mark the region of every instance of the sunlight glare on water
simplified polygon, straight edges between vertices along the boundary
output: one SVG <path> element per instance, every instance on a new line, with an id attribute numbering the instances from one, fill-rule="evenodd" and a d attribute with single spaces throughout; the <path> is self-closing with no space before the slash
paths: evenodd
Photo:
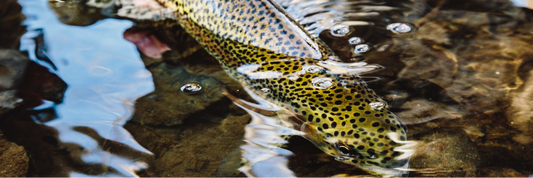
<path id="1" fill-rule="evenodd" d="M 58 129 L 60 141 L 65 142 L 75 143 L 84 148 L 87 152 L 80 158 L 87 163 L 107 165 L 117 171 L 103 176 L 136 176 L 135 172 L 148 166 L 143 162 L 128 159 L 105 151 L 89 136 L 73 130 L 74 127 L 85 127 L 92 128 L 103 138 L 122 143 L 140 152 L 151 153 L 137 143 L 130 134 L 122 126 L 130 119 L 133 112 L 133 104 L 136 99 L 154 90 L 151 73 L 146 70 L 134 45 L 128 42 L 122 38 L 122 32 L 133 24 L 129 21 L 113 20 L 104 20 L 91 26 L 85 27 L 68 26 L 59 22 L 47 5 L 48 0 L 21 0 L 20 3 L 23 7 L 23 12 L 28 18 L 24 23 L 27 27 L 28 32 L 22 37 L 20 50 L 28 51 L 31 59 L 45 66 L 49 66 L 46 62 L 40 61 L 33 52 L 37 44 L 31 39 L 43 33 L 47 49 L 46 53 L 57 68 L 57 71 L 49 67 L 49 70 L 59 76 L 69 86 L 65 92 L 63 102 L 52 106 L 58 115 L 56 119 L 42 124 Z M 88 176 L 82 173 L 71 172 L 71 176 Z"/>
<path id="2" fill-rule="evenodd" d="M 359 1 L 339 0 L 323 1 L 319 0 L 315 1 L 305 1 L 283 0 L 274 0 L 286 9 L 288 13 L 304 27 L 306 31 L 310 33 L 311 36 L 318 37 L 321 32 L 325 30 L 330 30 L 332 36 L 339 37 L 345 36 L 351 32 L 350 27 L 354 27 L 374 25 L 374 22 L 367 20 L 369 19 L 376 18 L 380 19 L 381 12 L 384 12 L 394 10 L 395 8 L 384 5 L 378 2 L 365 1 L 357 2 Z M 359 10 L 353 10 L 355 9 L 361 9 Z"/>
<path id="3" fill-rule="evenodd" d="M 289 142 L 281 138 L 282 135 L 304 135 L 304 133 L 290 128 L 291 127 L 288 123 L 284 122 L 277 116 L 267 116 L 249 109 L 243 104 L 234 103 L 246 111 L 252 118 L 251 122 L 245 127 L 245 134 L 244 138 L 245 144 L 241 146 L 243 158 L 245 165 L 238 169 L 249 177 L 295 177 L 294 173 L 288 168 L 288 158 L 292 155 L 291 151 L 278 147 L 281 145 L 286 144 Z M 258 109 L 270 111 L 279 111 L 280 108 L 247 90 L 247 91 L 259 104 L 246 105 L 251 106 Z"/>

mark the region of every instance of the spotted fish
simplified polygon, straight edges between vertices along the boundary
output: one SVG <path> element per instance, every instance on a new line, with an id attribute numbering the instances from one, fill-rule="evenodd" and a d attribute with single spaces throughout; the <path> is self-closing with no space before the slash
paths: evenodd
<path id="1" fill-rule="evenodd" d="M 298 118 L 296 122 L 301 130 L 306 133 L 305 137 L 319 148 L 339 161 L 357 166 L 377 175 L 383 175 L 378 170 L 401 167 L 407 163 L 407 159 L 395 159 L 403 153 L 395 149 L 406 139 L 406 131 L 401 122 L 389 109 L 386 103 L 355 74 L 347 74 L 335 67 L 340 61 L 322 41 L 311 36 L 276 4 L 266 0 L 158 0 L 163 6 L 175 10 L 178 21 L 184 29 L 202 45 L 210 54 L 216 58 L 227 73 L 254 93 L 280 106 Z"/>
<path id="2" fill-rule="evenodd" d="M 342 67 L 341 61 L 324 42 L 308 33 L 277 4 L 270 0 L 157 0 L 161 6 L 174 12 L 173 19 L 206 50 L 219 61 L 224 70 L 252 93 L 278 105 L 295 118 L 291 120 L 295 127 L 305 133 L 305 137 L 320 149 L 338 161 L 356 166 L 370 173 L 381 176 L 398 175 L 394 168 L 403 168 L 407 165 L 409 154 L 402 152 L 401 146 L 406 142 L 406 129 L 396 115 L 391 112 L 386 102 L 376 95 L 358 75 Z"/>

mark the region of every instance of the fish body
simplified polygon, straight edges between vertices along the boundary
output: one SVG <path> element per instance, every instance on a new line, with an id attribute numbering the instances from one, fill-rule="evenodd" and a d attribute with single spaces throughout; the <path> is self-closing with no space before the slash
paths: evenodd
<path id="1" fill-rule="evenodd" d="M 323 151 L 341 162 L 356 166 L 370 173 L 381 176 L 393 176 L 404 173 L 393 168 L 405 168 L 409 155 L 400 149 L 406 141 L 406 130 L 398 117 L 391 112 L 385 101 L 375 94 L 358 75 L 345 69 L 339 59 L 325 43 L 308 33 L 278 5 L 271 0 L 156 0 L 163 8 L 154 13 L 144 13 L 138 16 L 131 13 L 125 13 L 122 18 L 132 19 L 140 24 L 160 28 L 185 30 L 192 37 L 206 50 L 217 59 L 228 75 L 237 80 L 252 93 L 280 106 L 285 112 L 295 117 L 291 121 L 296 129 L 303 131 L 306 138 Z M 82 16 L 69 15 L 76 18 L 64 18 L 70 22 L 85 24 L 94 23 L 96 18 L 86 18 Z M 161 14 L 152 19 L 153 23 L 143 23 L 151 17 L 145 14 Z M 150 9 L 140 8 L 142 12 L 150 12 Z M 122 9 L 115 9 L 118 15 Z M 114 0 L 126 2 L 130 0 Z M 137 12 L 128 10 L 122 12 Z M 182 27 L 176 29 L 177 24 Z"/>
<path id="2" fill-rule="evenodd" d="M 406 138 L 406 131 L 401 122 L 389 109 L 386 103 L 375 94 L 358 75 L 338 71 L 334 64 L 339 63 L 338 57 L 320 39 L 312 37 L 276 4 L 266 0 L 158 0 L 162 5 L 176 11 L 176 16 L 183 29 L 198 41 L 211 55 L 215 57 L 230 76 L 242 83 L 245 88 L 273 103 L 277 104 L 296 117 L 297 128 L 306 133 L 305 137 L 326 153 L 334 157 L 339 161 L 360 167 L 373 174 L 385 175 L 377 170 L 403 167 L 408 163 L 406 159 L 396 159 L 403 153 L 396 150 Z"/>

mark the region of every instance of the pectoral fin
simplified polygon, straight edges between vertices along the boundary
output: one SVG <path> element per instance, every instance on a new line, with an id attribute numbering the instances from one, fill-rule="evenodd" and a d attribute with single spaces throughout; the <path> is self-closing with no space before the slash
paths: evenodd
<path id="1" fill-rule="evenodd" d="M 311 125 L 306 122 L 307 123 L 302 124 L 301 129 L 301 131 L 305 133 L 305 134 L 303 137 L 310 141 L 314 144 L 319 148 L 321 148 L 325 146 L 326 145 L 322 142 L 319 141 L 324 139 L 322 134 L 317 131 L 316 127 Z"/>

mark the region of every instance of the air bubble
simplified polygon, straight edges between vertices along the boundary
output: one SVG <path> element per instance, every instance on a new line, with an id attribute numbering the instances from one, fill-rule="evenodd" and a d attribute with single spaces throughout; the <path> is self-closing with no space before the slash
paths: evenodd
<path id="1" fill-rule="evenodd" d="M 320 89 L 326 89 L 332 86 L 333 84 L 333 83 L 332 79 L 328 78 L 314 78 L 312 81 L 313 86 Z"/>
<path id="2" fill-rule="evenodd" d="M 348 42 L 353 45 L 356 45 L 362 43 L 363 41 L 361 38 L 357 37 L 353 37 L 349 39 Z"/>
<path id="3" fill-rule="evenodd" d="M 265 93 L 271 92 L 270 91 L 270 89 L 268 88 L 262 88 L 261 91 Z"/>
<path id="4" fill-rule="evenodd" d="M 385 105 L 385 103 L 377 101 L 378 102 L 371 102 L 369 105 L 370 107 L 376 110 L 381 110 Z"/>
<path id="5" fill-rule="evenodd" d="M 193 82 L 189 83 L 187 83 L 183 85 L 180 89 L 181 91 L 186 93 L 189 94 L 194 94 L 198 93 L 202 90 L 202 86 L 199 83 Z"/>
<path id="6" fill-rule="evenodd" d="M 312 65 L 308 66 L 305 66 L 304 69 L 306 72 L 311 73 L 317 73 L 323 70 L 323 68 L 318 66 Z"/>
<path id="7" fill-rule="evenodd" d="M 359 54 L 365 53 L 369 51 L 370 51 L 371 47 L 367 44 L 358 44 L 360 45 L 356 45 L 354 49 L 354 53 Z"/>
<path id="8" fill-rule="evenodd" d="M 400 34 L 408 33 L 412 31 L 412 29 L 411 25 L 404 23 L 392 23 L 387 26 L 387 29 L 393 32 L 393 33 Z"/>
<path id="9" fill-rule="evenodd" d="M 331 27 L 330 32 L 331 30 L 331 35 L 335 36 L 336 37 L 341 37 L 345 36 L 350 32 L 350 28 L 346 25 L 342 24 L 337 24 L 339 25 L 333 25 L 335 26 Z"/>

